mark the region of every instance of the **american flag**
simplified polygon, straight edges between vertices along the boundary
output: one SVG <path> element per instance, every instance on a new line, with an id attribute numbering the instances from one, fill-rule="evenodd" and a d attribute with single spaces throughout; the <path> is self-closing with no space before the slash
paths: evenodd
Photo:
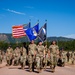
<path id="1" fill-rule="evenodd" d="M 24 25 L 19 25 L 21 26 L 13 26 L 12 29 L 12 36 L 15 38 L 20 38 L 27 35 L 26 34 L 24 31 L 23 26 Z"/>

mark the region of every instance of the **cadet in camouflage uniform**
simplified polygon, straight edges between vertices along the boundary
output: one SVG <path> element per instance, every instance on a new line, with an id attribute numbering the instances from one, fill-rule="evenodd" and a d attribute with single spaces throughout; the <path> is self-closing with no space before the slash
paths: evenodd
<path id="1" fill-rule="evenodd" d="M 62 51 L 62 64 L 63 62 L 62 66 L 65 66 L 66 58 L 66 53 L 63 49 Z"/>
<path id="2" fill-rule="evenodd" d="M 48 61 L 48 53 L 45 53 L 45 56 L 43 61 L 44 67 L 44 69 L 46 69 Z"/>
<path id="3" fill-rule="evenodd" d="M 30 45 L 29 45 L 28 58 L 29 68 L 30 72 L 33 71 L 34 71 L 34 67 L 35 57 L 36 47 L 36 43 L 35 45 L 33 40 L 32 40 Z"/>
<path id="4" fill-rule="evenodd" d="M 72 50 L 71 56 L 72 64 L 75 64 L 75 52 L 73 51 Z"/>
<path id="5" fill-rule="evenodd" d="M 55 40 L 54 42 L 53 40 L 52 45 L 49 46 L 50 54 L 50 59 L 51 65 L 50 66 L 53 73 L 55 70 L 55 69 L 57 62 L 57 57 L 59 54 L 59 47 L 57 46 Z"/>
<path id="6" fill-rule="evenodd" d="M 13 50 L 11 47 L 10 45 L 6 51 L 6 57 L 8 67 L 10 65 L 11 65 L 12 56 Z"/>
<path id="7" fill-rule="evenodd" d="M 0 49 L 0 65 L 2 62 L 2 51 Z"/>
<path id="8" fill-rule="evenodd" d="M 46 69 L 47 65 L 48 57 L 48 49 L 46 44 L 44 47 L 45 49 L 45 53 L 44 51 L 45 55 L 43 62 L 44 69 Z"/>
<path id="9" fill-rule="evenodd" d="M 12 66 L 13 65 L 19 65 L 20 55 L 20 48 L 17 46 L 14 51 L 13 54 Z"/>
<path id="10" fill-rule="evenodd" d="M 26 49 L 23 45 L 23 47 L 21 47 L 20 51 L 21 49 L 21 54 L 20 61 L 21 67 L 23 70 L 26 64 L 27 55 L 26 50 Z"/>
<path id="11" fill-rule="evenodd" d="M 50 66 L 50 50 L 48 48 L 48 50 L 47 57 L 48 55 L 47 60 L 48 66 Z"/>
<path id="12" fill-rule="evenodd" d="M 2 61 L 5 62 L 6 62 L 6 54 L 3 50 L 2 52 Z"/>
<path id="13" fill-rule="evenodd" d="M 45 50 L 44 46 L 43 46 L 41 41 L 40 41 L 37 47 L 36 60 L 37 65 L 36 63 L 36 65 L 38 72 L 42 72 L 41 71 L 43 68 L 43 60 L 45 57 Z"/>
<path id="14" fill-rule="evenodd" d="M 70 52 L 68 51 L 66 55 L 67 57 L 67 62 L 69 62 L 70 56 Z"/>
<path id="15" fill-rule="evenodd" d="M 61 51 L 60 49 L 59 56 L 58 65 L 61 66 L 65 66 L 66 58 L 66 53 L 63 48 Z"/>

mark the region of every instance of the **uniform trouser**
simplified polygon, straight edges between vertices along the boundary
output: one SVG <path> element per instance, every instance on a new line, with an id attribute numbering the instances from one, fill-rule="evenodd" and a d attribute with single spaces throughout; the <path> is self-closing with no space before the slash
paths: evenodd
<path id="1" fill-rule="evenodd" d="M 14 65 L 18 65 L 19 63 L 19 57 L 14 57 L 13 61 L 12 59 L 12 64 Z"/>
<path id="2" fill-rule="evenodd" d="M 55 68 L 56 64 L 57 64 L 57 60 L 56 55 L 51 53 L 50 57 L 51 67 L 51 68 Z"/>
<path id="3" fill-rule="evenodd" d="M 21 61 L 21 67 L 24 68 L 26 64 L 26 59 L 23 59 L 23 61 Z"/>
<path id="4" fill-rule="evenodd" d="M 65 58 L 60 57 L 57 64 L 59 65 L 57 66 L 65 66 Z"/>
<path id="5" fill-rule="evenodd" d="M 10 65 L 11 64 L 11 60 L 9 56 L 7 56 L 7 65 Z"/>
<path id="6" fill-rule="evenodd" d="M 40 67 L 40 57 L 36 57 L 36 68 L 39 69 Z"/>
<path id="7" fill-rule="evenodd" d="M 36 62 L 37 64 L 36 63 L 37 69 L 43 69 L 43 56 L 39 56 L 41 57 L 36 57 Z"/>
<path id="8" fill-rule="evenodd" d="M 0 63 L 2 63 L 2 56 L 0 56 Z"/>
<path id="9" fill-rule="evenodd" d="M 0 65 L 2 62 L 2 58 L 0 56 Z"/>
<path id="10" fill-rule="evenodd" d="M 43 57 L 41 55 L 40 60 L 40 69 L 43 69 Z"/>
<path id="11" fill-rule="evenodd" d="M 65 58 L 62 58 L 62 62 L 66 63 L 64 62 L 66 62 Z"/>
<path id="12" fill-rule="evenodd" d="M 69 62 L 69 57 L 67 57 L 67 62 Z"/>
<path id="13" fill-rule="evenodd" d="M 73 64 L 75 65 L 75 60 L 74 58 Z"/>
<path id="14" fill-rule="evenodd" d="M 34 71 L 34 58 L 35 60 L 34 55 L 30 55 L 28 59 L 29 61 L 28 60 L 29 64 L 29 69 L 32 71 Z"/>
<path id="15" fill-rule="evenodd" d="M 11 65 L 12 63 L 12 59 L 8 59 L 7 61 L 7 65 Z"/>
<path id="16" fill-rule="evenodd" d="M 72 60 L 72 64 L 75 64 L 75 59 L 74 58 L 70 59 Z"/>
<path id="17" fill-rule="evenodd" d="M 45 69 L 47 66 L 47 58 L 45 57 L 43 61 L 43 64 L 45 65 L 43 65 Z"/>

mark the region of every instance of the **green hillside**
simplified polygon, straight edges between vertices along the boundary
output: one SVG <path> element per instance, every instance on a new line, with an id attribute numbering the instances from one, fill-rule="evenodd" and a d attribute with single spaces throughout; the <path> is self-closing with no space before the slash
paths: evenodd
<path id="1" fill-rule="evenodd" d="M 23 42 L 28 42 L 28 40 L 27 36 L 25 37 L 24 37 L 17 39 L 13 38 L 11 33 L 9 34 L 4 33 L 0 33 L 0 41 L 9 42 L 10 43 Z M 49 37 L 47 38 L 48 42 L 55 40 L 58 41 L 68 41 L 75 40 L 71 38 L 59 37 Z"/>

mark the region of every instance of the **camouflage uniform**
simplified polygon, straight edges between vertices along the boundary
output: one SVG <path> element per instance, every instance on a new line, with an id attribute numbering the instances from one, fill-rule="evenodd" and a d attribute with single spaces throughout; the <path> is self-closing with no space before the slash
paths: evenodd
<path id="1" fill-rule="evenodd" d="M 46 69 L 48 61 L 48 53 L 46 53 L 43 61 L 44 67 L 44 69 Z"/>
<path id="2" fill-rule="evenodd" d="M 75 64 L 75 51 L 74 53 L 74 66 Z"/>
<path id="3" fill-rule="evenodd" d="M 75 64 L 75 52 L 72 52 L 71 55 L 72 64 Z"/>
<path id="4" fill-rule="evenodd" d="M 48 49 L 46 44 L 45 49 L 45 53 L 44 51 L 45 56 L 43 62 L 44 69 L 46 69 L 48 61 Z"/>
<path id="5" fill-rule="evenodd" d="M 11 66 L 11 62 L 13 50 L 11 47 L 9 47 L 6 52 L 6 57 L 8 67 L 10 64 Z"/>
<path id="6" fill-rule="evenodd" d="M 20 50 L 17 46 L 13 53 L 13 56 L 12 65 L 18 65 L 19 64 L 20 56 Z"/>
<path id="7" fill-rule="evenodd" d="M 0 65 L 2 62 L 2 58 L 1 49 L 0 52 Z"/>
<path id="8" fill-rule="evenodd" d="M 46 55 L 48 55 L 47 60 L 49 66 L 50 64 L 50 50 L 48 50 L 48 54 Z"/>
<path id="9" fill-rule="evenodd" d="M 65 63 L 67 63 L 67 55 L 65 57 Z M 65 50 L 65 54 L 67 54 L 67 50 L 66 52 Z"/>
<path id="10" fill-rule="evenodd" d="M 27 56 L 26 49 L 23 47 L 21 47 L 21 52 L 20 63 L 23 70 L 26 64 L 26 60 Z"/>
<path id="11" fill-rule="evenodd" d="M 4 51 L 3 50 L 1 56 L 2 54 L 2 61 L 5 62 L 6 62 L 6 55 Z"/>
<path id="12" fill-rule="evenodd" d="M 36 44 L 30 44 L 29 47 L 28 57 L 29 69 L 30 71 L 34 71 L 34 66 L 35 54 L 36 48 Z"/>
<path id="13" fill-rule="evenodd" d="M 66 52 L 62 50 L 61 51 L 59 54 L 60 58 L 59 56 L 58 65 L 61 66 L 65 66 L 66 58 Z"/>
<path id="14" fill-rule="evenodd" d="M 37 64 L 36 65 L 39 72 L 43 69 L 43 60 L 45 56 L 44 53 L 45 49 L 43 45 L 38 45 L 37 48 L 36 58 L 36 62 Z"/>
<path id="15" fill-rule="evenodd" d="M 69 62 L 70 56 L 70 52 L 68 51 L 66 55 L 67 57 L 67 62 Z"/>
<path id="16" fill-rule="evenodd" d="M 64 63 L 63 66 L 65 65 L 66 59 L 66 52 L 64 50 L 62 53 L 62 62 Z"/>
<path id="17" fill-rule="evenodd" d="M 59 52 L 58 49 L 59 49 L 57 45 L 51 45 L 49 46 L 50 54 L 50 61 L 51 65 L 50 66 L 52 70 L 53 73 L 55 71 L 55 67 L 57 63 L 57 56 Z"/>

